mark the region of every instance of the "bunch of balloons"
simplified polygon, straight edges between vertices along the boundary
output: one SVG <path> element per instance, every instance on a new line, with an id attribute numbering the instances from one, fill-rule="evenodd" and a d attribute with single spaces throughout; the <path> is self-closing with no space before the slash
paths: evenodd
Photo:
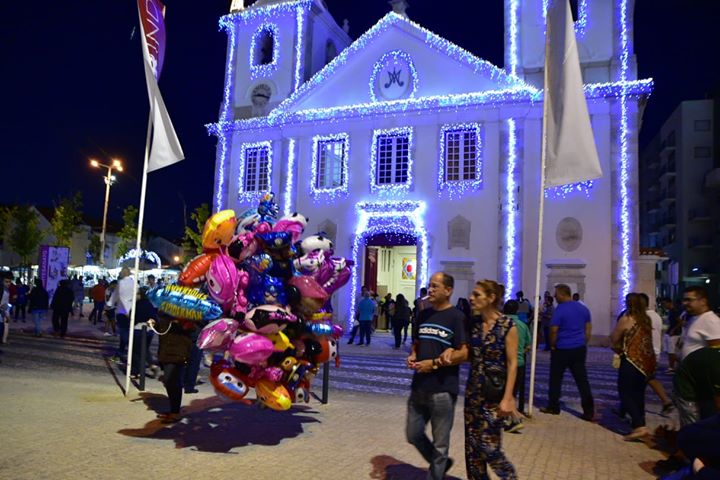
<path id="1" fill-rule="evenodd" d="M 322 233 L 300 239 L 309 219 L 297 213 L 277 220 L 278 210 L 273 193 L 266 193 L 257 206 L 237 216 L 233 210 L 223 210 L 209 218 L 202 233 L 203 253 L 190 261 L 180 275 L 178 285 L 156 288 L 147 295 L 160 311 L 181 320 L 208 322 L 198 336 L 197 347 L 214 353 L 210 381 L 217 394 L 234 401 L 249 403 L 245 398 L 251 388 L 255 389 L 258 401 L 274 410 L 287 410 L 293 402 L 308 401 L 311 381 L 321 364 L 333 359 L 338 363 L 337 342 L 343 328 L 332 323 L 332 311 L 329 300 L 332 293 L 348 282 L 352 261 L 333 256 L 333 243 Z"/>

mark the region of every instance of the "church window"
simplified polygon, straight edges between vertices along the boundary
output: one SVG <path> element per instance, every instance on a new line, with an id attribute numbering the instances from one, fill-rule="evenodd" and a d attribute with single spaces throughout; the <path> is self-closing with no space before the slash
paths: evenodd
<path id="1" fill-rule="evenodd" d="M 399 183 L 406 183 L 408 179 L 410 151 L 409 147 L 410 141 L 408 134 L 390 134 L 378 136 L 376 140 L 377 158 L 376 156 L 377 169 L 376 184 L 379 185 Z"/>
<path id="2" fill-rule="evenodd" d="M 253 198 L 257 194 L 267 191 L 270 187 L 272 152 L 270 142 L 260 142 L 252 144 L 246 144 L 241 147 L 241 187 L 240 191 L 241 197 Z"/>
<path id="3" fill-rule="evenodd" d="M 274 46 L 274 36 L 272 30 L 268 28 L 263 28 L 259 33 L 256 42 L 255 61 L 255 65 L 264 65 L 272 63 Z"/>
<path id="4" fill-rule="evenodd" d="M 343 133 L 334 135 L 322 136 L 313 137 L 313 193 L 324 193 L 337 192 L 346 188 L 347 164 L 349 150 L 348 147 L 348 135 Z"/>
<path id="5" fill-rule="evenodd" d="M 278 26 L 268 23 L 260 26 L 253 34 L 250 51 L 250 74 L 253 79 L 265 77 L 273 73 L 277 67 L 278 63 L 279 48 L 278 43 Z"/>
<path id="6" fill-rule="evenodd" d="M 445 132 L 445 181 L 450 182 L 457 181 L 476 180 L 478 175 L 476 162 L 478 149 L 477 141 L 477 135 L 475 129 L 468 129 L 451 130 Z"/>

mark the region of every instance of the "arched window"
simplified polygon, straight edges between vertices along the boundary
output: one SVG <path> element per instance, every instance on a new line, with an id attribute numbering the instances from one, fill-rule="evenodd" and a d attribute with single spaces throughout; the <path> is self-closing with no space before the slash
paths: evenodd
<path id="1" fill-rule="evenodd" d="M 269 26 L 263 26 L 255 35 L 254 39 L 253 66 L 258 66 L 271 64 L 274 62 L 275 52 L 275 29 Z"/>
<path id="2" fill-rule="evenodd" d="M 326 45 L 325 60 L 325 64 L 329 63 L 336 57 L 338 53 L 337 48 L 332 40 L 328 39 Z"/>

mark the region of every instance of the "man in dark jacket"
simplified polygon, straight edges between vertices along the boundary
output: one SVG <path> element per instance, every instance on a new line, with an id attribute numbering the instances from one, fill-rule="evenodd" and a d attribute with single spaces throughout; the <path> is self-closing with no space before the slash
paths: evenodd
<path id="1" fill-rule="evenodd" d="M 35 336 L 41 336 L 41 323 L 47 312 L 49 304 L 49 295 L 43 286 L 41 279 L 37 278 L 35 280 L 34 286 L 29 295 L 29 309 L 34 321 L 35 329 Z"/>
<path id="2" fill-rule="evenodd" d="M 53 296 L 51 307 L 53 311 L 52 321 L 55 334 L 59 334 L 61 338 L 65 337 L 67 330 L 68 317 L 72 311 L 74 299 L 74 295 L 72 289 L 70 288 L 68 280 L 63 280 L 59 283 L 58 287 Z"/>

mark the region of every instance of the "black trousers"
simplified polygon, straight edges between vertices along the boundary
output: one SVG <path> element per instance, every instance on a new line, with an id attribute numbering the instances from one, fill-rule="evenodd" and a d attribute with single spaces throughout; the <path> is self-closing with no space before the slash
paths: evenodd
<path id="1" fill-rule="evenodd" d="M 632 428 L 634 429 L 645 425 L 645 393 L 647 381 L 647 377 L 623 356 L 619 369 L 618 376 L 618 391 L 623 409 L 630 415 Z"/>
<path id="2" fill-rule="evenodd" d="M 67 329 L 68 319 L 70 312 L 66 311 L 61 311 L 53 310 L 52 318 L 52 322 L 54 331 L 64 337 L 66 335 Z"/>
<path id="3" fill-rule="evenodd" d="M 559 409 L 559 404 L 561 395 L 562 383 L 565 370 L 569 368 L 579 391 L 584 415 L 590 415 L 594 413 L 594 403 L 587 375 L 586 362 L 587 348 L 583 346 L 578 348 L 568 349 L 556 349 L 551 352 L 550 378 L 548 407 L 552 409 Z"/>
<path id="4" fill-rule="evenodd" d="M 392 328 L 394 336 L 395 342 L 395 348 L 399 348 L 402 342 L 402 338 L 403 328 L 407 328 L 406 323 L 401 320 L 395 319 L 392 324 Z"/>
<path id="5" fill-rule="evenodd" d="M 21 304 L 15 304 L 14 307 L 14 319 L 17 320 L 20 318 L 23 320 L 27 319 L 26 318 L 26 311 L 27 305 L 28 304 L 25 303 Z"/>
<path id="6" fill-rule="evenodd" d="M 170 405 L 170 413 L 179 413 L 182 400 L 183 389 L 182 384 L 183 375 L 184 375 L 185 364 L 169 363 L 163 364 L 164 378 L 163 382 L 167 393 Z"/>

